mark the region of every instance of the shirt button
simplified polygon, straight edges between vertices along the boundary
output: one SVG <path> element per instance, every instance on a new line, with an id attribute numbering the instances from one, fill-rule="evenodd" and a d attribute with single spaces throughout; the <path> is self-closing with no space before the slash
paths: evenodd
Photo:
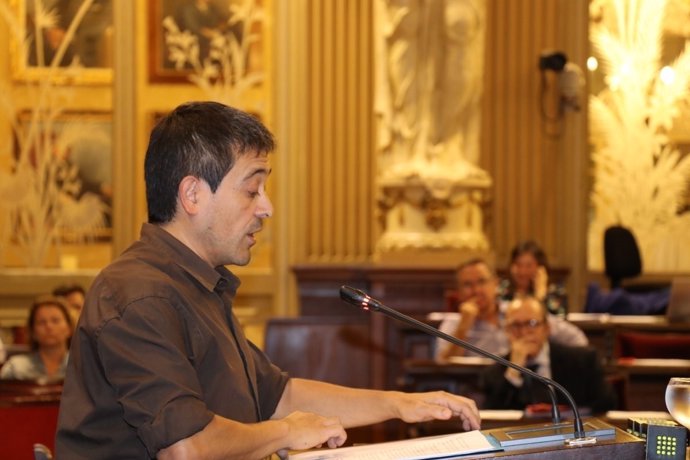
<path id="1" fill-rule="evenodd" d="M 227 280 L 223 278 L 222 278 L 217 282 L 215 290 L 217 291 L 221 291 L 221 292 L 227 289 L 229 284 Z"/>

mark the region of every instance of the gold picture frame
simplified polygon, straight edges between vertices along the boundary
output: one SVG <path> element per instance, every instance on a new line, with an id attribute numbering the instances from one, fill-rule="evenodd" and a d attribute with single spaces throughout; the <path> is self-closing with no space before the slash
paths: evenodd
<path id="1" fill-rule="evenodd" d="M 242 53 L 244 62 L 242 69 L 234 68 L 235 74 L 243 74 L 261 69 L 263 56 L 263 42 L 265 35 L 262 30 L 264 0 L 254 0 L 242 6 L 243 12 L 239 10 L 240 4 L 235 0 L 208 0 L 205 8 L 200 9 L 196 3 L 183 0 L 151 0 L 149 4 L 148 19 L 148 55 L 149 81 L 153 83 L 191 83 L 195 76 L 206 73 L 212 66 L 205 59 L 210 58 L 219 67 L 218 61 L 227 58 L 219 56 L 217 39 L 236 49 L 235 53 Z M 222 75 L 218 74 L 211 79 L 223 79 Z M 235 67 L 237 63 L 225 62 Z M 233 75 L 232 80 L 240 77 Z"/>
<path id="2" fill-rule="evenodd" d="M 42 11 L 37 10 L 37 0 L 11 0 L 16 23 L 11 27 L 10 48 L 12 78 L 17 81 L 41 81 L 46 79 L 55 84 L 108 84 L 112 83 L 113 41 L 113 0 L 41 0 Z M 36 23 L 43 24 L 39 29 L 42 33 L 36 34 Z"/>

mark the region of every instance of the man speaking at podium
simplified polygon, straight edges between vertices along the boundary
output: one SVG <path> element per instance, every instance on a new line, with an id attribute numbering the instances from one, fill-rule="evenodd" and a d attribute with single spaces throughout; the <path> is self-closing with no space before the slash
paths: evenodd
<path id="1" fill-rule="evenodd" d="M 336 448 L 345 442 L 345 429 L 395 418 L 410 422 L 459 417 L 465 430 L 479 429 L 479 415 L 473 400 L 442 392 L 412 394 L 348 388 L 310 380 L 289 378 L 246 338 L 233 311 L 233 301 L 240 282 L 225 265 L 247 265 L 256 236 L 273 209 L 265 187 L 271 170 L 268 153 L 275 147 L 272 135 L 255 117 L 213 101 L 181 105 L 157 124 L 151 135 L 144 166 L 149 222 L 143 226 L 140 239 L 95 278 L 74 336 L 61 403 L 56 443 L 57 459 L 153 458 L 166 459 L 194 458 L 255 459 L 291 449 L 306 449 L 322 445 Z"/>
<path id="2" fill-rule="evenodd" d="M 522 297 L 511 302 L 506 311 L 504 325 L 510 345 L 509 360 L 515 364 L 528 368 L 541 375 L 552 379 L 566 388 L 572 395 L 579 407 L 591 409 L 592 413 L 602 413 L 615 407 L 615 395 L 611 387 L 604 379 L 603 370 L 595 350 L 590 348 L 564 346 L 549 340 L 549 324 L 546 318 L 546 310 L 538 300 L 532 297 Z M 541 382 L 535 381 L 513 369 L 496 363 L 482 373 L 482 386 L 485 396 L 484 407 L 488 409 L 514 409 L 523 410 L 529 405 L 539 403 L 552 404 L 547 389 Z"/>

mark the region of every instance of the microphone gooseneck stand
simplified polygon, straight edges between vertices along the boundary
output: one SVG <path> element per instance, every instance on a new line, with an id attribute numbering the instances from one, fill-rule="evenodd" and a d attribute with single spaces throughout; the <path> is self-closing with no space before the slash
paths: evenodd
<path id="1" fill-rule="evenodd" d="M 444 333 L 433 327 L 390 308 L 363 292 L 348 286 L 341 286 L 340 291 L 340 296 L 343 301 L 367 311 L 373 311 L 380 312 L 386 315 L 465 349 L 481 355 L 506 366 L 514 369 L 523 374 L 528 375 L 546 385 L 549 390 L 554 407 L 557 407 L 554 389 L 558 389 L 566 398 L 573 412 L 574 420 L 574 438 L 564 440 L 567 444 L 575 446 L 596 443 L 596 438 L 586 436 L 582 420 L 575 402 L 571 394 L 561 385 L 555 381 L 542 376 L 526 368 L 513 363 L 507 359 L 484 350 L 470 343 L 453 336 Z M 556 408 L 554 412 L 554 420 L 561 420 Z"/>

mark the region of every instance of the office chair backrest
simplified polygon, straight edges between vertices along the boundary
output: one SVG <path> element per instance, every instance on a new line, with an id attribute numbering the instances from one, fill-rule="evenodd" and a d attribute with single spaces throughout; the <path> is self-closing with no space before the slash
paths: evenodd
<path id="1" fill-rule="evenodd" d="M 365 317 L 349 317 L 323 315 L 282 318 L 276 317 L 269 319 L 266 325 L 264 351 L 271 361 L 292 377 L 312 379 L 353 387 L 371 387 L 371 371 L 369 367 L 370 356 L 374 351 L 370 338 L 370 329 Z"/>
<path id="2" fill-rule="evenodd" d="M 617 225 L 606 228 L 604 235 L 604 252 L 605 272 L 611 283 L 612 288 L 619 287 L 623 279 L 637 276 L 642 273 L 642 262 L 638 246 L 635 238 L 632 232 L 627 228 Z"/>

